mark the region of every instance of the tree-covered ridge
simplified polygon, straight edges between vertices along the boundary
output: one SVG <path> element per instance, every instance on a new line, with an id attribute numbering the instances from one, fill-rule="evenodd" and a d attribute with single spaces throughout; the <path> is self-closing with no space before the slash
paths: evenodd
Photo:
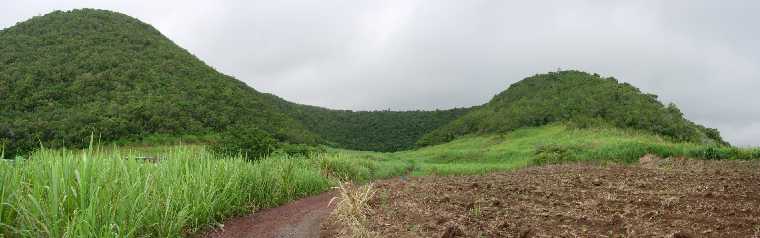
<path id="1" fill-rule="evenodd" d="M 283 111 L 300 122 L 311 131 L 321 136 L 326 142 L 332 146 L 357 150 L 380 151 L 397 151 L 411 149 L 415 147 L 417 141 L 424 135 L 452 121 L 467 112 L 470 108 L 457 108 L 445 110 L 425 111 L 367 111 L 333 110 L 320 107 L 290 103 L 271 94 L 274 103 L 280 105 Z"/>
<path id="2" fill-rule="evenodd" d="M 26 21 L 0 31 L 0 137 L 4 140 L 7 153 L 39 146 L 81 146 L 92 132 L 104 141 L 142 137 L 151 134 L 204 134 L 218 132 L 234 124 L 243 123 L 261 128 L 279 139 L 304 143 L 315 143 L 318 137 L 268 102 L 262 94 L 233 78 L 219 73 L 165 37 L 153 27 L 129 16 L 109 11 L 85 9 L 65 12 L 58 11 Z"/>
<path id="3" fill-rule="evenodd" d="M 703 127 L 685 119 L 679 109 L 673 104 L 665 106 L 657 100 L 657 96 L 643 93 L 635 87 L 626 83 L 619 83 L 615 78 L 606 78 L 578 71 L 559 71 L 530 77 L 511 85 L 507 90 L 497 95 L 487 104 L 424 136 L 417 144 L 423 145 L 438 144 L 466 134 L 504 132 L 524 127 L 540 126 L 555 122 L 566 122 L 582 126 L 603 124 L 621 128 L 629 128 L 647 131 L 672 138 L 677 141 L 686 141 L 702 143 L 724 143 L 717 130 Z"/>

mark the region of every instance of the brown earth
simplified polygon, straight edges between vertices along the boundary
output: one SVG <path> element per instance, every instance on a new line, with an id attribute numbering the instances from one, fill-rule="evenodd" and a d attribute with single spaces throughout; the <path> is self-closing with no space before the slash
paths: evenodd
<path id="1" fill-rule="evenodd" d="M 332 211 L 333 207 L 328 206 L 335 193 L 331 191 L 315 196 L 302 199 L 279 207 L 258 211 L 248 216 L 236 218 L 226 222 L 221 228 L 211 231 L 200 237 L 219 238 L 296 238 L 319 237 L 320 225 L 325 217 Z"/>
<path id="2" fill-rule="evenodd" d="M 417 177 L 404 181 L 396 179 L 376 183 L 376 195 L 370 202 L 371 209 L 368 228 L 381 237 L 760 237 L 760 164 L 756 162 L 724 161 L 703 161 L 679 159 L 665 159 L 639 166 L 560 165 L 527 168 L 513 172 L 500 173 L 482 176 L 446 177 Z M 329 219 L 322 226 L 321 237 L 333 237 L 342 226 Z"/>

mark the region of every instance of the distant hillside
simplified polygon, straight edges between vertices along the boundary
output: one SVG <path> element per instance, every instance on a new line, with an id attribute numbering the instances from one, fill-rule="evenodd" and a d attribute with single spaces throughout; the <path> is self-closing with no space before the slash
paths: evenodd
<path id="1" fill-rule="evenodd" d="M 666 106 L 659 102 L 656 95 L 645 94 L 630 84 L 620 83 L 615 78 L 603 78 L 599 76 L 577 71 L 563 71 L 532 76 L 513 84 L 505 91 L 497 95 L 489 102 L 446 125 L 424 136 L 417 144 L 428 145 L 443 143 L 465 134 L 505 132 L 524 127 L 531 127 L 544 125 L 554 122 L 565 122 L 582 127 L 604 125 L 648 131 L 680 141 L 727 144 L 716 129 L 709 129 L 685 119 L 679 109 L 673 103 Z"/>
<path id="2" fill-rule="evenodd" d="M 127 15 L 103 10 L 84 9 L 65 12 L 59 11 L 36 17 L 0 31 L 0 145 L 4 145 L 6 155 L 26 152 L 42 145 L 49 147 L 83 147 L 92 133 L 103 142 L 118 140 L 137 140 L 150 135 L 174 137 L 185 135 L 206 135 L 220 132 L 235 124 L 244 124 L 261 128 L 281 141 L 293 143 L 325 143 L 348 149 L 388 151 L 412 148 L 421 136 L 451 121 L 463 111 L 459 109 L 429 112 L 356 112 L 333 110 L 295 104 L 255 90 L 242 82 L 218 72 L 168 39 L 153 27 Z"/>
<path id="3" fill-rule="evenodd" d="M 378 151 L 386 152 L 413 149 L 420 138 L 424 135 L 450 122 L 469 111 L 469 108 L 458 108 L 446 110 L 424 111 L 363 111 L 335 110 L 312 106 L 291 103 L 272 95 L 272 99 L 285 113 L 299 121 L 311 131 L 319 135 L 332 146 L 357 150 Z"/>

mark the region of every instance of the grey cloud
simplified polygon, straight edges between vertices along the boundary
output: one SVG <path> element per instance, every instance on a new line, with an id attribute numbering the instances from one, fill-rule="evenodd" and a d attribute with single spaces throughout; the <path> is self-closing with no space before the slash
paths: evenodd
<path id="1" fill-rule="evenodd" d="M 738 145 L 760 145 L 760 50 L 759 40 L 760 2 L 752 1 L 531 1 L 527 3 L 507 1 L 427 1 L 404 0 L 374 1 L 247 1 L 237 0 L 215 1 L 70 1 L 36 0 L 13 3 L 0 9 L 0 27 L 6 27 L 30 17 L 54 10 L 87 7 L 115 10 L 134 16 L 153 25 L 180 45 L 222 72 L 246 82 L 258 90 L 273 93 L 292 101 L 333 108 L 362 110 L 385 109 L 397 110 L 447 108 L 482 104 L 512 83 L 530 75 L 558 69 L 578 69 L 615 77 L 640 87 L 643 91 L 658 94 L 663 102 L 675 102 L 689 118 L 706 126 L 719 128 L 728 140 Z"/>

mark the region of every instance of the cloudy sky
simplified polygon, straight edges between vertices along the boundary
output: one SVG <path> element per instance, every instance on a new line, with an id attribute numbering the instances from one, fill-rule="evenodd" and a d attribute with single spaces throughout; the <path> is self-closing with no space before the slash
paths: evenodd
<path id="1" fill-rule="evenodd" d="M 614 77 L 637 86 L 646 92 L 658 94 L 663 102 L 675 102 L 689 118 L 708 127 L 719 128 L 727 140 L 738 145 L 760 145 L 760 1 L 565 1 L 459 1 L 455 0 L 299 1 L 284 0 L 272 1 L 227 0 L 215 1 L 177 0 L 173 1 L 137 0 L 122 1 L 0 0 L 0 29 L 31 17 L 52 11 L 86 7 L 114 10 L 136 17 L 154 26 L 177 43 L 220 71 L 246 82 L 257 90 L 273 93 L 291 101 L 340 109 L 368 110 L 387 109 L 398 110 L 448 108 L 482 104 L 512 83 L 533 74 L 562 69 L 577 69 Z"/>

